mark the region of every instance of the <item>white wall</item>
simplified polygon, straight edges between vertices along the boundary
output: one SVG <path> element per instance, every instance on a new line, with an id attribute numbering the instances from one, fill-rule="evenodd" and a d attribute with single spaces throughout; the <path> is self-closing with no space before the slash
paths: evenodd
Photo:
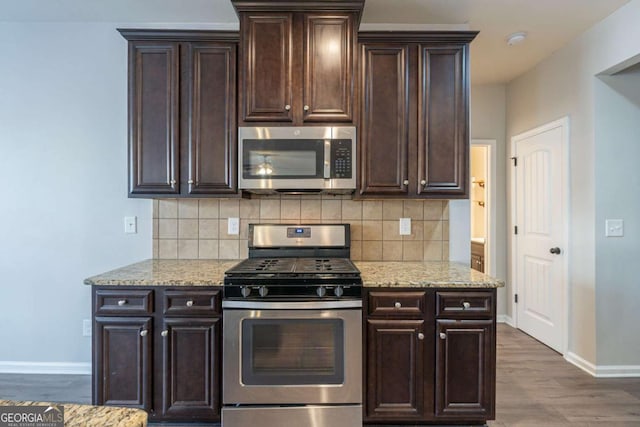
<path id="1" fill-rule="evenodd" d="M 598 365 L 640 365 L 640 337 L 636 325 L 640 325 L 640 311 L 637 306 L 640 299 L 640 292 L 636 267 L 640 244 L 640 169 L 638 165 L 640 152 L 640 66 L 631 71 L 612 76 L 603 76 L 601 81 L 595 81 L 595 124 L 596 230 L 596 281 L 597 357 Z M 625 220 L 625 237 L 605 237 L 604 226 L 606 218 Z M 620 343 L 624 343 L 624 351 L 620 349 Z M 632 327 L 620 327 L 628 324 Z"/>
<path id="2" fill-rule="evenodd" d="M 507 153 L 505 133 L 506 121 L 506 85 L 497 84 L 493 85 L 482 85 L 472 86 L 471 91 L 470 129 L 471 139 L 489 139 L 496 140 L 496 156 L 497 160 L 496 169 L 496 199 L 494 205 L 496 216 L 496 270 L 492 275 L 505 281 L 507 287 L 498 289 L 497 314 L 511 316 L 510 308 L 511 304 L 507 297 L 509 294 L 507 276 L 507 198 L 506 183 Z"/>
<path id="3" fill-rule="evenodd" d="M 90 363 L 90 338 L 82 337 L 81 321 L 91 316 L 90 289 L 82 284 L 83 278 L 151 256 L 151 201 L 127 199 L 126 42 L 110 24 L 32 24 L 0 22 L 0 56 L 2 60 L 2 77 L 0 81 L 0 178 L 5 192 L 0 207 L 0 370 L 10 370 L 14 361 L 34 362 L 46 371 L 48 362 Z M 124 215 L 138 215 L 139 234 L 126 235 L 122 232 Z M 80 365 L 80 369 L 88 370 L 88 365 Z"/>
<path id="4" fill-rule="evenodd" d="M 533 69 L 510 83 L 507 89 L 507 138 L 567 115 L 570 117 L 570 222 L 571 243 L 566 253 L 570 257 L 569 350 L 578 360 L 582 359 L 586 365 L 598 363 L 597 353 L 600 349 L 596 341 L 596 288 L 614 286 L 610 283 L 596 283 L 596 233 L 601 232 L 603 225 L 596 222 L 596 206 L 594 173 L 596 169 L 594 127 L 594 89 L 597 79 L 595 75 L 640 54 L 640 25 L 640 0 L 632 0 L 626 5 L 539 64 Z M 622 346 L 618 345 L 619 352 L 626 352 Z"/>

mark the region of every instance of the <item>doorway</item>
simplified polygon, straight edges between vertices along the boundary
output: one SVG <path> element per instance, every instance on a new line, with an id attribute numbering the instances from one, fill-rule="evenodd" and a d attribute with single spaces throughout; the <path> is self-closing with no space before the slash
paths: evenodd
<path id="1" fill-rule="evenodd" d="M 512 223 L 514 227 L 511 240 L 512 254 L 512 283 L 515 323 L 518 328 L 562 354 L 566 353 L 568 314 L 567 300 L 568 248 L 568 161 L 569 121 L 566 117 L 510 138 L 513 164 L 511 176 L 512 190 Z"/>
<path id="2" fill-rule="evenodd" d="M 495 233 L 496 229 L 495 209 L 496 157 L 496 140 L 475 139 L 471 141 L 470 156 L 470 174 L 471 178 L 470 193 L 470 219 L 471 241 L 471 267 L 490 275 L 496 275 L 496 249 L 495 245 L 496 239 Z M 481 255 L 482 259 L 477 258 Z"/>

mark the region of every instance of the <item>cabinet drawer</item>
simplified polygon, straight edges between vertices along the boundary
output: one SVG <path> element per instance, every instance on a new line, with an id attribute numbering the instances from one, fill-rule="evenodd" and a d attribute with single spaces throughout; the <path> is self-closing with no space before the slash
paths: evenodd
<path id="1" fill-rule="evenodd" d="M 99 289 L 95 291 L 95 315 L 150 315 L 153 311 L 153 290 L 129 290 L 125 289 L 121 290 L 116 289 L 112 290 Z"/>
<path id="2" fill-rule="evenodd" d="M 459 318 L 491 317 L 493 313 L 494 298 L 492 292 L 436 292 L 436 314 L 438 317 Z"/>
<path id="3" fill-rule="evenodd" d="M 376 316 L 395 317 L 399 316 L 414 317 L 423 317 L 425 313 L 426 299 L 426 292 L 422 291 L 414 292 L 369 292 L 368 301 L 368 312 L 369 316 Z"/>
<path id="4" fill-rule="evenodd" d="M 221 314 L 220 305 L 221 290 L 165 290 L 164 295 L 163 314 L 169 316 L 210 315 L 217 315 Z"/>

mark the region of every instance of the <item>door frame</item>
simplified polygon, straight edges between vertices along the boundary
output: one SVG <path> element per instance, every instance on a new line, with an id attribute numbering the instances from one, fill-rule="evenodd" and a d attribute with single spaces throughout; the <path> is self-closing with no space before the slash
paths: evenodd
<path id="1" fill-rule="evenodd" d="M 485 207 L 486 211 L 485 220 L 485 228 L 488 239 L 485 242 L 485 274 L 496 276 L 497 272 L 496 261 L 496 214 L 497 210 L 495 204 L 496 200 L 496 177 L 497 155 L 497 141 L 494 139 L 471 139 L 471 145 L 474 146 L 486 147 L 487 151 L 486 163 L 488 178 L 488 183 L 485 183 Z M 486 269 L 487 265 L 490 269 Z"/>
<path id="2" fill-rule="evenodd" d="M 561 282 L 561 288 L 563 313 L 561 314 L 562 354 L 566 355 L 568 351 L 570 310 L 569 302 L 570 286 L 570 229 L 569 225 L 570 211 L 570 159 L 569 155 L 570 133 L 570 120 L 568 115 L 561 118 L 512 136 L 510 147 L 511 158 L 507 159 L 510 165 L 509 169 L 510 185 L 510 213 L 508 235 L 509 244 L 511 248 L 510 275 L 511 288 L 510 296 L 512 304 L 512 318 L 514 325 L 518 329 L 518 312 L 515 303 L 515 295 L 519 293 L 517 278 L 517 244 L 514 232 L 517 216 L 516 169 L 513 165 L 513 159 L 516 154 L 516 144 L 520 141 L 556 128 L 561 128 L 562 135 L 561 139 L 563 160 L 562 164 L 563 168 L 560 190 L 562 195 L 563 230 L 563 276 Z"/>

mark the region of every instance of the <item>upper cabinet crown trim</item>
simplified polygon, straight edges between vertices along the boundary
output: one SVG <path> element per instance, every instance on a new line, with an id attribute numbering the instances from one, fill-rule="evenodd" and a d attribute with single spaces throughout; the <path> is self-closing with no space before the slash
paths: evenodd
<path id="1" fill-rule="evenodd" d="M 242 12 L 260 11 L 265 12 L 283 11 L 292 12 L 332 11 L 351 12 L 356 12 L 361 13 L 365 4 L 365 0 L 325 0 L 303 1 L 269 0 L 230 0 L 237 13 Z"/>
<path id="2" fill-rule="evenodd" d="M 477 35 L 479 31 L 358 31 L 358 42 L 374 42 L 378 41 L 391 42 L 417 42 L 440 43 L 448 43 L 452 42 L 461 43 L 470 43 Z"/>
<path id="3" fill-rule="evenodd" d="M 127 41 L 152 41 L 169 40 L 174 42 L 189 41 L 187 42 L 206 41 L 218 41 L 239 42 L 239 31 L 197 30 L 172 30 L 150 29 L 140 29 L 118 28 L 117 30 Z"/>

